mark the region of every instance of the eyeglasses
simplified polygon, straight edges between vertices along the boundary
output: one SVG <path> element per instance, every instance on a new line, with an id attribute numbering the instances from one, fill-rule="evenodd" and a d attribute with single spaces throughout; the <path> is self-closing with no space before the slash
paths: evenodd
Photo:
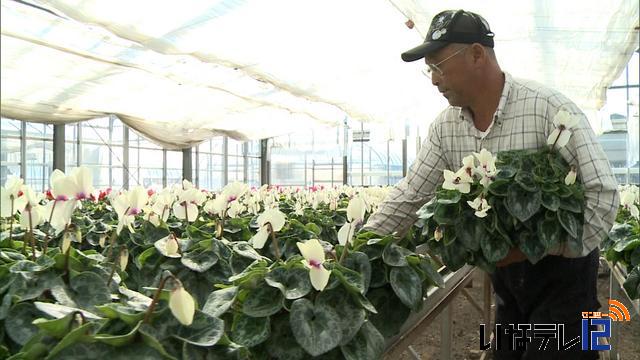
<path id="1" fill-rule="evenodd" d="M 459 54 L 468 48 L 470 46 L 466 46 L 462 48 L 461 48 L 449 56 L 442 60 L 436 64 L 426 64 L 427 66 L 422 70 L 423 74 L 429 78 L 433 77 L 432 76 L 432 73 L 437 73 L 441 78 L 444 74 L 442 70 L 441 70 L 439 66 L 448 60 Z"/>

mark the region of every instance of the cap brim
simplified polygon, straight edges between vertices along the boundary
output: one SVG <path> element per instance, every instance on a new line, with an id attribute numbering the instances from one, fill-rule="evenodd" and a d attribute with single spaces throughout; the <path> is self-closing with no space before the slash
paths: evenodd
<path id="1" fill-rule="evenodd" d="M 406 62 L 410 62 L 418 60 L 423 58 L 428 55 L 433 53 L 438 50 L 448 45 L 450 43 L 443 41 L 429 41 L 420 45 L 401 54 L 402 60 Z"/>

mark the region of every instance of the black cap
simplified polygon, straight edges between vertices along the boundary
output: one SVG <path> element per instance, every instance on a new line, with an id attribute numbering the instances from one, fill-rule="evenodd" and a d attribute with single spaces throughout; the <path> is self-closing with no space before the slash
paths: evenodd
<path id="1" fill-rule="evenodd" d="M 474 13 L 462 10 L 446 10 L 436 15 L 433 19 L 426 37 L 424 43 L 412 49 L 405 52 L 401 55 L 402 59 L 406 62 L 418 60 L 452 43 L 479 43 L 485 46 L 493 48 L 494 44 L 493 35 L 486 20 L 479 15 Z"/>

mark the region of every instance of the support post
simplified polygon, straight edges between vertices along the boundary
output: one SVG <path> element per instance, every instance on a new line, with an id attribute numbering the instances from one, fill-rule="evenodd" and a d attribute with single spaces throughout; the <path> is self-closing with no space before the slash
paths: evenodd
<path id="1" fill-rule="evenodd" d="M 193 178 L 192 171 L 193 167 L 192 166 L 192 148 L 184 148 L 186 149 L 182 149 L 182 178 L 192 182 Z"/>
<path id="2" fill-rule="evenodd" d="M 53 170 L 58 169 L 64 172 L 65 170 L 65 124 L 59 125 L 53 125 Z"/>
<path id="3" fill-rule="evenodd" d="M 261 185 L 270 185 L 270 159 L 268 145 L 268 139 L 260 139 L 260 167 Z"/>

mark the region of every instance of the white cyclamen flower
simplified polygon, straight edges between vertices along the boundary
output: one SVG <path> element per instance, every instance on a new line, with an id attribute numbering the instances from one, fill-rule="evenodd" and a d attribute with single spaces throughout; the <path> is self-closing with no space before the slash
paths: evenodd
<path id="1" fill-rule="evenodd" d="M 481 149 L 480 153 L 473 152 L 474 156 L 478 159 L 479 165 L 476 169 L 477 172 L 484 175 L 485 174 L 490 175 L 495 175 L 496 171 L 496 165 L 495 167 L 496 158 L 492 153 L 485 149 Z"/>
<path id="2" fill-rule="evenodd" d="M 195 312 L 195 302 L 192 296 L 183 288 L 182 284 L 179 284 L 171 293 L 169 301 L 169 307 L 172 313 L 177 320 L 183 325 L 188 326 L 192 324 Z"/>
<path id="3" fill-rule="evenodd" d="M 466 172 L 464 168 L 455 173 L 449 170 L 444 170 L 444 176 L 445 180 L 442 187 L 448 190 L 456 190 L 462 193 L 470 193 L 470 185 L 473 180 Z"/>
<path id="4" fill-rule="evenodd" d="M 467 201 L 467 203 L 472 209 L 476 210 L 474 214 L 478 217 L 482 218 L 487 216 L 487 211 L 492 207 L 488 204 L 487 200 L 480 196 L 471 201 Z"/>
<path id="5" fill-rule="evenodd" d="M 347 221 L 340 229 L 338 233 L 338 238 L 340 245 L 346 245 L 353 237 L 358 226 L 359 226 L 363 223 L 366 210 L 366 205 L 364 201 L 361 196 L 357 196 L 349 201 L 347 208 Z"/>
<path id="6" fill-rule="evenodd" d="M 262 249 L 267 240 L 269 235 L 269 231 L 268 224 L 270 224 L 273 231 L 276 232 L 281 230 L 285 224 L 286 218 L 285 214 L 276 209 L 269 209 L 264 212 L 258 217 L 257 221 L 260 228 L 256 234 L 249 241 L 252 246 L 257 249 Z"/>
<path id="7" fill-rule="evenodd" d="M 564 180 L 565 184 L 567 185 L 571 185 L 575 183 L 577 174 L 573 167 L 571 169 L 566 176 Z"/>
<path id="8" fill-rule="evenodd" d="M 633 191 L 627 190 L 620 193 L 620 206 L 628 210 L 631 214 L 636 219 L 640 218 L 640 211 L 635 204 L 636 200 L 636 196 Z"/>
<path id="9" fill-rule="evenodd" d="M 12 216 L 26 205 L 27 201 L 26 197 L 20 196 L 23 186 L 23 179 L 11 176 L 7 179 L 4 186 L 0 188 L 0 217 L 6 218 Z"/>
<path id="10" fill-rule="evenodd" d="M 179 251 L 180 245 L 177 238 L 171 234 L 155 242 L 154 245 L 156 248 L 162 255 L 173 258 L 178 258 L 182 256 Z"/>
<path id="11" fill-rule="evenodd" d="M 325 257 L 324 249 L 317 239 L 310 239 L 303 243 L 298 241 L 297 245 L 300 252 L 304 258 L 303 263 L 309 270 L 310 278 L 312 285 L 316 290 L 321 291 L 325 288 L 328 283 L 331 272 L 324 267 Z"/>
<path id="12" fill-rule="evenodd" d="M 554 121 L 553 122 L 556 127 L 550 135 L 547 140 L 547 144 L 553 146 L 560 148 L 565 146 L 568 142 L 571 135 L 570 129 L 578 123 L 578 119 L 564 110 L 560 110 L 554 117 Z"/>

